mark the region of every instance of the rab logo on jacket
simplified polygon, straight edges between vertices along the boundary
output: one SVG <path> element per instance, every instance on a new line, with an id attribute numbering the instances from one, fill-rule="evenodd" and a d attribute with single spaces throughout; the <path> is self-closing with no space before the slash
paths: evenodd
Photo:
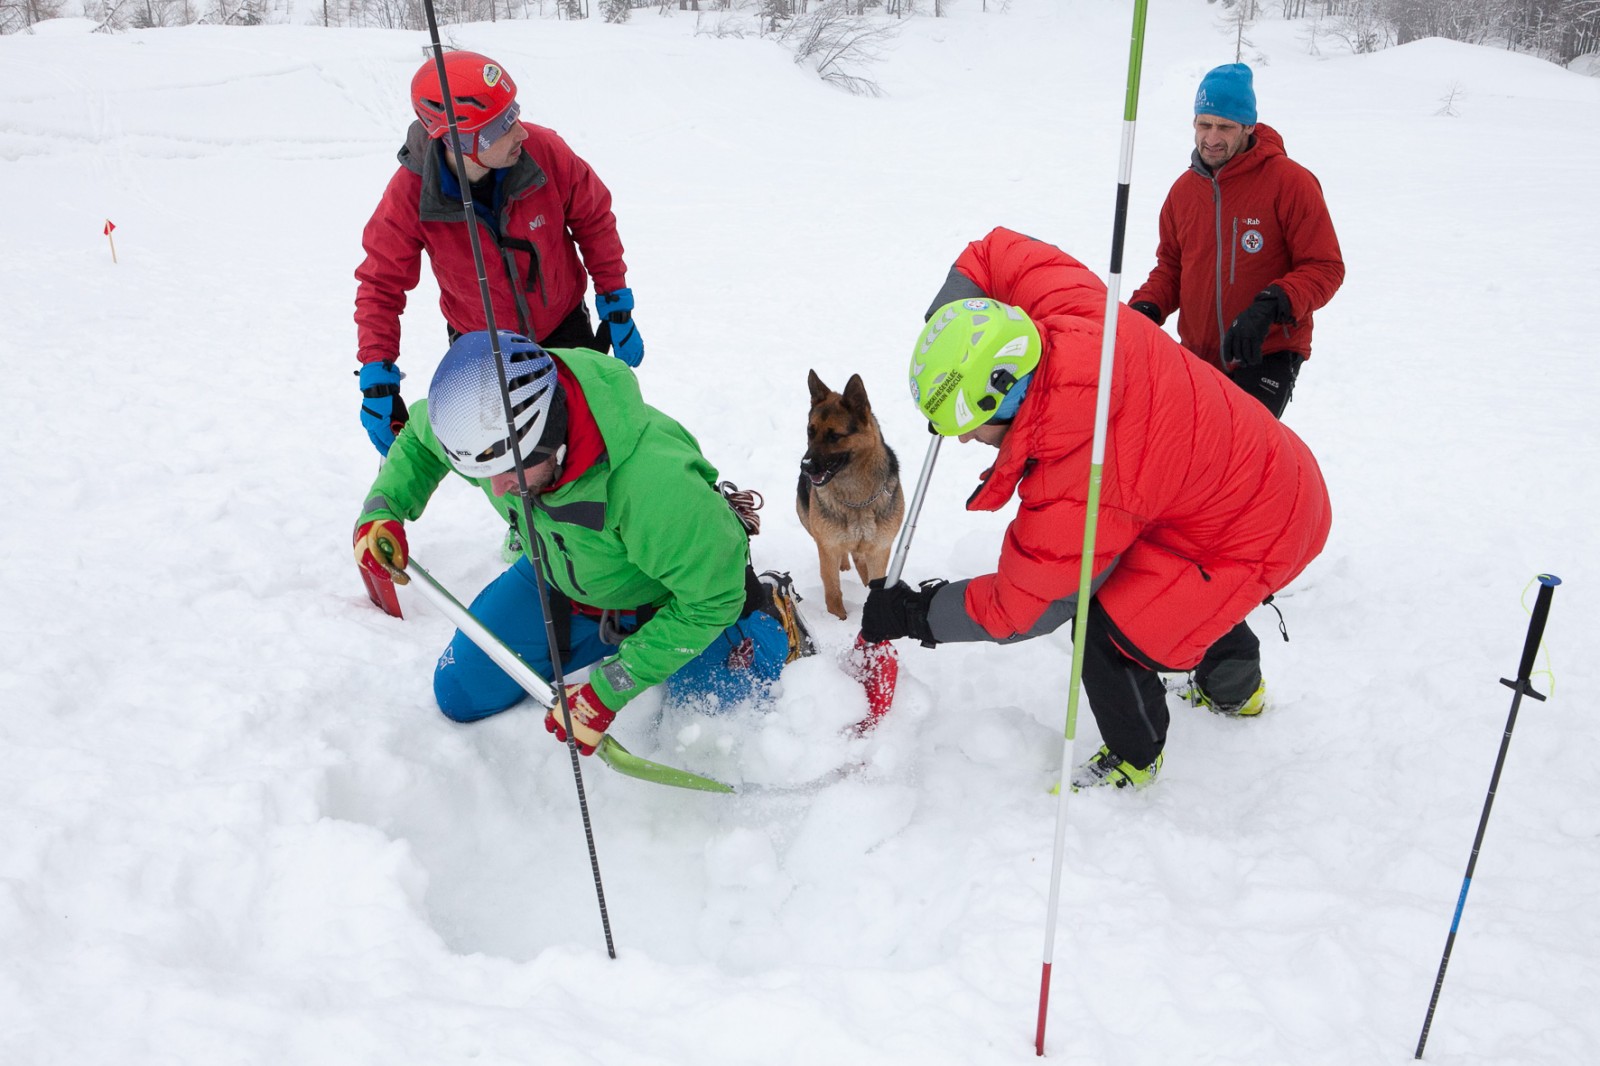
<path id="1" fill-rule="evenodd" d="M 545 225 L 546 221 L 544 215 L 539 213 L 528 225 L 531 232 Z"/>

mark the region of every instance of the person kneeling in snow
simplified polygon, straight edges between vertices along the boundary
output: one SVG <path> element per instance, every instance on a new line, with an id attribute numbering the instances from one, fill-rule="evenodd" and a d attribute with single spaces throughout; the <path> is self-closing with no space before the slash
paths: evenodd
<path id="1" fill-rule="evenodd" d="M 584 349 L 547 351 L 521 335 L 501 331 L 499 340 L 538 551 L 543 560 L 563 671 L 595 665 L 586 682 L 566 687 L 579 750 L 590 755 L 617 713 L 648 687 L 667 681 L 669 698 L 688 699 L 712 694 L 731 702 L 763 693 L 788 661 L 809 650 L 786 575 L 769 572 L 758 579 L 749 563 L 749 536 L 693 437 L 679 423 L 644 402 L 632 370 L 622 362 Z M 452 469 L 482 489 L 507 522 L 519 524 L 523 509 L 491 339 L 485 330 L 460 336 L 434 373 L 427 400 L 398 434 L 356 524 L 355 555 L 362 568 L 383 575 L 385 561 L 402 569 L 408 557 L 403 522 L 419 518 L 436 487 Z M 553 673 L 530 547 L 473 601 L 472 612 L 545 678 Z M 458 630 L 438 661 L 433 685 L 439 708 L 454 721 L 473 722 L 512 707 L 525 696 L 519 685 Z M 545 727 L 565 743 L 565 732 L 552 711 Z"/>
<path id="2" fill-rule="evenodd" d="M 1083 645 L 1083 685 L 1105 744 L 1071 775 L 1071 787 L 1149 785 L 1159 773 L 1169 720 L 1159 671 L 1192 671 L 1197 702 L 1226 715 L 1258 715 L 1265 704 L 1258 641 L 1244 620 L 1250 611 L 1295 578 L 1324 547 L 1330 526 L 1330 503 L 1318 465 L 1307 446 L 1270 411 L 1139 315 L 1120 315 L 1118 326 L 1095 546 L 1093 593 Z M 928 642 L 1021 640 L 1052 631 L 1076 617 L 1107 289 L 1087 267 L 1051 245 L 998 228 L 961 254 L 937 298 L 911 359 L 912 396 L 936 432 L 998 448 L 998 458 L 967 503 L 970 510 L 999 510 L 1016 492 L 1022 505 L 1005 532 L 997 572 L 961 582 L 873 588 L 863 609 L 862 639 L 873 642 L 909 636 Z"/>

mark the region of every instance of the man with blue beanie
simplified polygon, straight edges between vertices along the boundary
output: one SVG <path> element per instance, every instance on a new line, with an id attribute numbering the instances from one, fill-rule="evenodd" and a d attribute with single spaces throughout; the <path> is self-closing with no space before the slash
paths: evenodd
<path id="1" fill-rule="evenodd" d="M 1193 353 L 1223 370 L 1240 387 L 1282 418 L 1301 365 L 1310 355 L 1313 312 L 1327 303 L 1342 283 L 1345 265 L 1317 177 L 1288 157 L 1279 133 L 1258 121 L 1252 70 L 1237 62 L 1211 69 L 1200 82 L 1194 102 L 1195 145 L 1189 168 L 1173 185 L 1160 212 L 1157 263 L 1146 281 L 1131 295 L 1129 306 L 1160 324 L 1176 310 L 1178 339 Z"/>

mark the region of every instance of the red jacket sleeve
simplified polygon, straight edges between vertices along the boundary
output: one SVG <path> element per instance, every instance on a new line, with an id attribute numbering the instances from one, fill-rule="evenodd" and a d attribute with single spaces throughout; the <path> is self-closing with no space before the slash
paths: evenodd
<path id="1" fill-rule="evenodd" d="M 1054 315 L 1074 315 L 1098 321 L 1104 318 L 1105 285 L 1084 265 L 1054 245 L 1002 227 L 992 231 L 981 240 L 969 244 L 956 261 L 955 268 L 971 279 L 990 297 L 1020 307 L 1036 321 Z"/>
<path id="2" fill-rule="evenodd" d="M 417 205 L 420 194 L 420 177 L 401 167 L 390 181 L 377 207 L 363 231 L 362 242 L 366 255 L 355 274 L 358 281 L 355 318 L 358 336 L 358 360 L 363 363 L 397 359 L 400 348 L 400 317 L 407 303 L 407 294 L 418 285 L 423 247 Z"/>
<path id="3" fill-rule="evenodd" d="M 1165 318 L 1179 308 L 1181 288 L 1181 250 L 1177 241 L 1173 196 L 1170 191 L 1158 215 L 1158 244 L 1156 254 L 1156 264 L 1147 278 L 1128 298 L 1129 303 L 1145 301 L 1155 305 Z"/>
<path id="4" fill-rule="evenodd" d="M 1321 308 L 1331 299 L 1342 283 L 1344 271 L 1341 251 L 1319 182 L 1311 172 L 1290 162 L 1291 169 L 1285 179 L 1278 201 L 1281 230 L 1291 237 L 1292 268 L 1275 283 L 1283 290 L 1296 317 L 1303 317 Z"/>
<path id="5" fill-rule="evenodd" d="M 996 573 L 974 578 L 966 587 L 965 604 L 968 615 L 997 640 L 1032 630 L 1049 605 L 1074 594 L 1080 589 L 1082 553 L 1071 549 L 1081 546 L 1086 505 L 1083 499 L 1058 499 L 1037 507 L 1024 504 L 1005 532 Z M 1136 537 L 1139 526 L 1119 509 L 1102 506 L 1096 529 L 1096 575 L 1102 572 Z"/>
<path id="6" fill-rule="evenodd" d="M 559 187 L 568 190 L 565 211 L 568 229 L 578 247 L 585 267 L 599 293 L 614 291 L 626 285 L 626 268 L 609 190 L 590 166 L 557 135 L 550 133 L 549 138 L 553 150 L 549 157 L 549 165 L 560 170 L 556 177 Z"/>

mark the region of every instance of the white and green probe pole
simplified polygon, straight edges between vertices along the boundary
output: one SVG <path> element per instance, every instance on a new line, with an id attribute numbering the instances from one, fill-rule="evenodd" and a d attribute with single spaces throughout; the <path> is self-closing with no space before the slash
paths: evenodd
<path id="1" fill-rule="evenodd" d="M 1063 776 L 1070 774 L 1084 658 L 1083 650 L 1094 569 L 1095 546 L 1112 383 L 1122 261 L 1130 185 L 1146 15 L 1146 0 L 1135 0 L 1125 99 L 1122 140 L 1101 353 L 1097 384 L 1094 426 L 1080 577 L 1077 598 L 1067 713 L 1061 763 Z M 1043 1056 L 1061 877 L 1069 787 L 1060 787 L 1054 842 L 1035 1043 L 1036 1055 Z"/>

